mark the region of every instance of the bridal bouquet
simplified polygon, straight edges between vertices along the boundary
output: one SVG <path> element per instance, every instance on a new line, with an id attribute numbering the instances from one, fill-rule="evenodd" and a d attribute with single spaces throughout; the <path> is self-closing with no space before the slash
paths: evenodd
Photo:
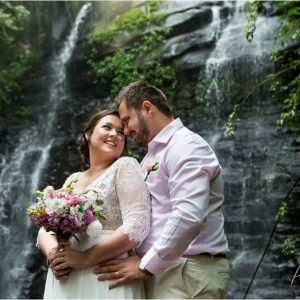
<path id="1" fill-rule="evenodd" d="M 27 209 L 27 213 L 37 227 L 44 227 L 46 231 L 52 231 L 55 233 L 58 240 L 67 240 L 76 233 L 84 233 L 88 234 L 88 226 L 95 221 L 101 219 L 107 220 L 105 216 L 102 212 L 102 207 L 103 201 L 98 198 L 99 189 L 95 188 L 87 190 L 80 194 L 73 194 L 73 184 L 76 182 L 72 181 L 67 187 L 56 190 L 51 186 L 47 186 L 43 191 L 37 191 L 36 195 L 37 203 L 33 204 Z"/>

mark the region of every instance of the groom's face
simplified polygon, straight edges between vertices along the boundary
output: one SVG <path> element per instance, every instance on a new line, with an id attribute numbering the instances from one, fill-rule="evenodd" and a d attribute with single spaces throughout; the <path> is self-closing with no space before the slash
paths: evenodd
<path id="1" fill-rule="evenodd" d="M 124 131 L 125 135 L 129 135 L 133 138 L 136 143 L 145 148 L 147 148 L 147 147 L 149 140 L 149 130 L 144 118 L 142 112 L 133 108 L 132 107 L 128 108 L 125 101 L 122 101 L 119 107 L 119 112 L 122 122 L 124 126 Z"/>

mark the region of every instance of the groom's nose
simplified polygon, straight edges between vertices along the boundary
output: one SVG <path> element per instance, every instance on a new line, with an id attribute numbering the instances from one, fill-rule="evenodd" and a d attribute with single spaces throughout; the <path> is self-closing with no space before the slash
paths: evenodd
<path id="1" fill-rule="evenodd" d="M 124 129 L 124 133 L 126 136 L 130 134 L 130 132 L 129 128 L 125 125 Z"/>

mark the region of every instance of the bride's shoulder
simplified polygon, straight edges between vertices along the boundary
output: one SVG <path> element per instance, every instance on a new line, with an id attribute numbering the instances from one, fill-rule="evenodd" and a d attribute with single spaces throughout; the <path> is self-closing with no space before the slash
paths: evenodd
<path id="1" fill-rule="evenodd" d="M 135 167 L 133 168 L 139 167 L 140 169 L 140 165 L 139 163 L 135 158 L 127 156 L 125 156 L 118 159 L 118 166 L 122 168 L 123 167 Z"/>
<path id="2" fill-rule="evenodd" d="M 64 185 L 66 185 L 70 183 L 72 181 L 77 179 L 82 172 L 76 172 L 68 176 L 66 180 L 65 181 Z"/>

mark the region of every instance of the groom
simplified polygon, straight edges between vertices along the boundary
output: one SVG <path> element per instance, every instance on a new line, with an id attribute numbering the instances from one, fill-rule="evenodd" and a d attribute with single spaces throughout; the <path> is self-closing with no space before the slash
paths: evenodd
<path id="1" fill-rule="evenodd" d="M 163 92 L 145 82 L 138 81 L 127 86 L 122 89 L 116 99 L 120 115 L 125 128 L 125 134 L 131 136 L 135 142 L 149 151 L 141 163 L 143 170 L 149 162 L 153 164 L 158 163 L 158 168 L 149 169 L 149 175 L 146 182 L 152 199 L 151 226 L 149 235 L 139 246 L 136 250 L 138 255 L 133 255 L 124 260 L 112 260 L 102 264 L 95 270 L 95 274 L 107 273 L 99 276 L 99 280 L 114 280 L 110 288 L 140 280 L 145 280 L 146 297 L 150 299 L 155 298 L 224 298 L 227 289 L 229 277 L 229 264 L 226 255 L 228 251 L 228 245 L 224 230 L 224 218 L 222 213 L 223 195 L 223 182 L 221 176 L 221 168 L 215 154 L 209 145 L 197 134 L 192 132 L 183 125 L 180 119 L 174 119 L 172 115 L 165 96 Z"/>

